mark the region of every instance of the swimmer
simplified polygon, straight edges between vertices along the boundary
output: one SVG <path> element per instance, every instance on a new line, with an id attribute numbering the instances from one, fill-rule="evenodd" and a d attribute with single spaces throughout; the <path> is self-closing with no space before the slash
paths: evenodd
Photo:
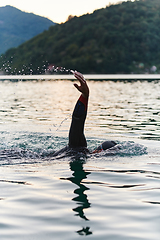
<path id="1" fill-rule="evenodd" d="M 82 152 L 89 153 L 89 150 L 87 148 L 87 142 L 84 133 L 84 129 L 85 121 L 87 114 L 88 103 L 89 95 L 89 89 L 85 79 L 83 75 L 80 73 L 76 71 L 72 71 L 72 72 L 77 79 L 78 79 L 80 84 L 74 84 L 75 87 L 81 94 L 76 104 L 72 115 L 72 119 L 69 134 L 69 141 L 68 145 L 64 148 L 54 153 L 52 156 L 56 156 L 68 150 L 70 150 Z M 113 141 L 105 141 L 95 150 L 91 153 L 97 153 L 113 147 L 117 144 Z"/>

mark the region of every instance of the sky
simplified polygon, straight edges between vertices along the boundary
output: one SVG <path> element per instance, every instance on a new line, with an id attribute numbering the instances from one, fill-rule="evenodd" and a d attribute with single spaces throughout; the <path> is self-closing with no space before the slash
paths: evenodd
<path id="1" fill-rule="evenodd" d="M 110 4 L 116 4 L 114 3 L 125 1 L 125 0 L 120 1 L 118 0 L 47 0 L 43 1 L 37 0 L 0 0 L 0 7 L 8 5 L 10 5 L 19 9 L 26 12 L 31 12 L 38 15 L 48 18 L 54 22 L 59 23 L 65 22 L 67 19 L 69 15 L 78 16 L 80 16 L 87 13 L 91 13 L 95 10 L 97 9 L 104 8 Z"/>

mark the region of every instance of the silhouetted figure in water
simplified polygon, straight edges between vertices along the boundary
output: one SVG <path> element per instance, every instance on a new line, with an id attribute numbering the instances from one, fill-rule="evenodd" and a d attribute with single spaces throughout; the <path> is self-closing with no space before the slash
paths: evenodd
<path id="1" fill-rule="evenodd" d="M 80 230 L 76 232 L 80 235 L 91 235 L 92 233 L 92 231 L 90 229 L 88 221 L 89 221 L 85 214 L 85 210 L 89 209 L 91 207 L 91 203 L 89 202 L 87 194 L 85 192 L 89 190 L 89 188 L 84 185 L 83 180 L 87 179 L 87 176 L 91 173 L 83 169 L 83 165 L 85 162 L 85 160 L 80 160 L 79 158 L 75 158 L 71 161 L 70 162 L 70 170 L 73 172 L 71 177 L 65 178 L 59 178 L 62 180 L 67 180 L 71 182 L 77 186 L 75 190 L 74 189 L 74 194 L 77 196 L 71 199 L 77 205 L 76 207 L 72 209 L 76 214 L 75 215 L 86 221 L 85 225 L 87 226 L 85 227 L 84 227 Z"/>
<path id="2" fill-rule="evenodd" d="M 72 120 L 69 133 L 69 141 L 68 145 L 64 148 L 54 153 L 53 156 L 56 156 L 62 153 L 67 151 L 72 152 L 80 152 L 89 153 L 89 151 L 87 148 L 87 142 L 84 133 L 84 129 L 85 121 L 87 114 L 88 103 L 89 95 L 89 89 L 85 79 L 84 80 L 84 76 L 80 73 L 76 71 L 71 71 L 74 75 L 79 81 L 80 85 L 76 84 L 74 84 L 74 85 L 81 94 L 75 106 L 72 116 Z M 113 141 L 105 141 L 95 150 L 91 153 L 96 153 L 113 147 L 117 144 Z"/>

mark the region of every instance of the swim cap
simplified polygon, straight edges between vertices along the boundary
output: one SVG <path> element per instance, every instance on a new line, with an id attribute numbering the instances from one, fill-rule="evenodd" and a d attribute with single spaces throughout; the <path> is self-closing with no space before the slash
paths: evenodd
<path id="1" fill-rule="evenodd" d="M 113 147 L 117 144 L 113 141 L 106 141 L 102 143 L 96 150 L 100 151 L 108 149 Z"/>

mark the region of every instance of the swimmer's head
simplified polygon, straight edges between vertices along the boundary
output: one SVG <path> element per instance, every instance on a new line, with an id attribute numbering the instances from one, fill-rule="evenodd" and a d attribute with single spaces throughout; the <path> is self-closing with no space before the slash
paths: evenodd
<path id="1" fill-rule="evenodd" d="M 102 152 L 100 151 L 106 150 L 115 146 L 117 144 L 113 141 L 106 141 L 102 143 L 93 153 Z"/>

